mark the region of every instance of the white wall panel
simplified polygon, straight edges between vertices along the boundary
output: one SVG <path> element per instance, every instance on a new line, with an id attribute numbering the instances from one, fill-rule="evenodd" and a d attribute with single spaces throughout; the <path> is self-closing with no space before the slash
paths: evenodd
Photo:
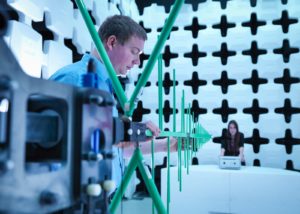
<path id="1" fill-rule="evenodd" d="M 46 56 L 46 63 L 45 68 L 43 71 L 43 78 L 47 79 L 59 69 L 67 65 L 72 63 L 72 53 L 70 49 L 63 45 L 58 42 L 52 41 L 45 41 L 44 44 L 44 53 Z"/>
<path id="2" fill-rule="evenodd" d="M 7 34 L 8 40 L 8 44 L 13 52 L 24 72 L 31 76 L 39 78 L 41 77 L 42 56 L 42 38 L 40 34 L 35 31 L 27 25 L 16 21 L 9 21 L 9 25 Z"/>

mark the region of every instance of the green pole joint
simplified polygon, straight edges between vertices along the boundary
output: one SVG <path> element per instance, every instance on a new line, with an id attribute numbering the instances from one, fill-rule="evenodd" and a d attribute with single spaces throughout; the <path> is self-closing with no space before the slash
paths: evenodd
<path id="1" fill-rule="evenodd" d="M 131 108 L 131 104 L 128 102 L 127 101 L 124 105 L 123 111 L 124 110 L 126 116 L 129 117 L 131 116 L 130 110 Z"/>

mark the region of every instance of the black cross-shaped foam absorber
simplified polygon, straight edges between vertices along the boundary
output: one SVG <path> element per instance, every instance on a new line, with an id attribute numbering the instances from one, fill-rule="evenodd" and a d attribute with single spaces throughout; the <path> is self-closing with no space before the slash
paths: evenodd
<path id="1" fill-rule="evenodd" d="M 264 144 L 268 144 L 269 143 L 269 139 L 268 138 L 264 138 L 260 137 L 260 135 L 259 130 L 255 128 L 254 130 L 253 128 L 253 131 L 252 136 L 244 139 L 245 143 L 250 144 L 254 147 L 253 148 L 254 153 L 259 153 L 260 145 Z"/>
<path id="2" fill-rule="evenodd" d="M 252 107 L 246 108 L 243 109 L 243 113 L 247 114 L 251 114 L 252 116 L 253 122 L 258 123 L 259 119 L 259 117 L 261 114 L 265 114 L 268 113 L 268 109 L 267 108 L 263 108 L 259 106 L 259 103 L 257 99 L 254 99 L 252 103 Z"/>
<path id="3" fill-rule="evenodd" d="M 275 25 L 280 25 L 282 26 L 282 30 L 284 33 L 288 33 L 289 29 L 289 27 L 291 24 L 295 24 L 299 21 L 298 20 L 297 18 L 289 18 L 288 11 L 285 10 L 283 11 L 282 12 L 281 18 L 273 21 L 272 23 Z"/>
<path id="4" fill-rule="evenodd" d="M 220 79 L 214 80 L 212 81 L 213 85 L 217 85 L 221 87 L 222 93 L 225 94 L 228 92 L 228 89 L 230 85 L 234 85 L 238 82 L 234 79 L 229 79 L 227 75 L 227 72 L 226 71 L 222 71 Z"/>
<path id="5" fill-rule="evenodd" d="M 280 108 L 275 108 L 275 113 L 282 114 L 283 114 L 286 122 L 289 123 L 291 122 L 292 116 L 294 114 L 299 114 L 300 112 L 300 108 L 292 107 L 291 100 L 289 99 L 285 99 L 284 104 L 284 106 Z"/>
<path id="6" fill-rule="evenodd" d="M 207 26 L 206 25 L 202 25 L 198 23 L 198 18 L 196 17 L 194 17 L 192 21 L 192 24 L 188 26 L 186 26 L 185 25 L 184 30 L 188 30 L 193 32 L 192 33 L 193 38 L 197 38 L 198 36 L 198 32 L 201 30 L 203 30 L 207 28 Z"/>
<path id="7" fill-rule="evenodd" d="M 212 55 L 215 57 L 220 57 L 222 65 L 226 65 L 229 57 L 236 55 L 236 51 L 232 51 L 228 50 L 227 45 L 227 43 L 223 43 L 222 42 L 220 51 L 213 52 Z"/>
<path id="8" fill-rule="evenodd" d="M 299 145 L 300 143 L 300 139 L 298 138 L 294 138 L 292 135 L 292 131 L 290 129 L 286 129 L 284 138 L 279 138 L 275 140 L 276 144 L 284 145 L 286 149 L 287 154 L 291 154 L 292 153 L 292 149 L 294 145 Z"/>
<path id="9" fill-rule="evenodd" d="M 287 68 L 285 68 L 283 72 L 283 76 L 280 78 L 276 78 L 274 79 L 274 83 L 281 84 L 283 84 L 284 90 L 286 93 L 290 92 L 291 85 L 297 83 L 299 83 L 300 82 L 300 78 L 296 77 L 292 77 L 290 74 L 290 70 Z"/>
<path id="10" fill-rule="evenodd" d="M 227 122 L 228 120 L 229 115 L 232 114 L 236 114 L 238 109 L 229 107 L 228 102 L 227 100 L 223 100 L 222 103 L 221 107 L 219 108 L 217 108 L 213 109 L 213 113 L 216 114 L 220 114 L 222 119 L 222 122 Z"/>
<path id="11" fill-rule="evenodd" d="M 256 35 L 257 33 L 257 31 L 258 27 L 266 25 L 266 21 L 261 21 L 257 19 L 257 17 L 256 13 L 251 13 L 250 20 L 247 22 L 243 22 L 242 25 L 244 27 L 250 27 L 251 33 L 252 35 Z"/>
<path id="12" fill-rule="evenodd" d="M 168 73 L 167 71 L 164 76 L 164 81 L 163 79 L 162 85 L 164 89 L 166 95 L 168 95 L 170 93 L 170 89 L 173 85 L 173 80 L 171 80 L 170 75 L 169 71 Z M 175 85 L 177 86 L 178 85 L 178 81 L 175 81 Z M 158 87 L 158 82 L 156 84 Z"/>
<path id="13" fill-rule="evenodd" d="M 162 111 L 163 109 L 162 115 L 163 113 L 164 120 L 167 124 L 169 122 L 170 118 L 170 117 L 173 113 L 173 108 L 171 108 L 169 100 L 165 100 L 164 105 Z M 157 115 L 159 113 L 158 108 L 156 111 Z M 176 113 L 177 115 L 178 111 L 176 108 Z"/>
<path id="14" fill-rule="evenodd" d="M 265 49 L 259 49 L 256 41 L 252 41 L 251 46 L 251 48 L 247 50 L 242 51 L 243 56 L 244 55 L 248 55 L 251 56 L 251 60 L 253 64 L 257 64 L 259 55 L 262 55 L 267 54 L 267 50 Z"/>
<path id="15" fill-rule="evenodd" d="M 255 68 L 253 71 L 252 69 L 252 73 L 251 78 L 245 79 L 241 82 L 243 82 L 243 84 L 248 84 L 252 86 L 252 89 L 253 93 L 257 93 L 259 88 L 260 83 L 261 84 L 265 84 L 269 81 L 265 78 L 261 78 L 259 77 L 258 72 Z"/>
<path id="16" fill-rule="evenodd" d="M 282 54 L 283 58 L 283 61 L 286 63 L 288 63 L 290 58 L 290 55 L 293 54 L 297 53 L 299 52 L 299 48 L 291 47 L 289 43 L 289 40 L 288 39 L 284 39 L 282 45 L 282 47 L 280 48 L 275 49 L 272 51 L 276 54 Z"/>
<path id="17" fill-rule="evenodd" d="M 204 57 L 206 57 L 207 54 L 205 52 L 201 52 L 198 50 L 198 46 L 195 44 L 193 44 L 192 51 L 187 53 L 184 53 L 184 57 L 187 58 L 191 58 L 192 62 L 193 67 L 194 66 L 197 66 L 198 64 L 198 62 L 199 58 Z"/>
<path id="18" fill-rule="evenodd" d="M 222 38 L 227 36 L 227 32 L 229 28 L 233 28 L 237 25 L 235 23 L 229 22 L 228 23 L 226 15 L 222 15 L 221 18 L 220 23 L 212 25 L 212 28 L 216 29 L 220 29 L 221 33 Z"/>
<path id="19" fill-rule="evenodd" d="M 151 110 L 150 112 L 150 109 L 144 108 L 143 105 L 142 101 L 138 101 L 137 107 L 135 109 L 132 116 L 133 121 L 137 122 L 141 122 L 143 119 L 143 115 L 150 114 Z"/>
<path id="20" fill-rule="evenodd" d="M 206 108 L 202 108 L 200 107 L 198 102 L 197 100 L 193 100 L 192 103 L 191 110 L 191 114 L 194 115 L 194 118 L 193 118 L 196 123 L 198 120 L 199 115 L 201 114 L 205 114 L 207 113 L 207 109 Z M 185 111 L 186 115 L 188 112 L 188 108 L 186 108 Z"/>
<path id="21" fill-rule="evenodd" d="M 200 80 L 198 76 L 198 74 L 195 70 L 192 74 L 192 79 L 184 81 L 184 85 L 191 86 L 192 88 L 192 90 L 193 94 L 197 94 L 198 92 L 198 88 L 201 86 L 203 86 L 207 84 L 207 81 L 205 80 Z"/>
<path id="22" fill-rule="evenodd" d="M 208 0 L 185 0 L 185 4 L 191 4 L 192 6 L 193 11 L 196 12 L 198 9 L 198 5 L 207 1 Z"/>

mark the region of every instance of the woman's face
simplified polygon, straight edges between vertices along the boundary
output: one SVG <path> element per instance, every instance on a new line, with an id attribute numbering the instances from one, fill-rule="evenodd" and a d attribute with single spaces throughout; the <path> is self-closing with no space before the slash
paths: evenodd
<path id="1" fill-rule="evenodd" d="M 229 126 L 229 132 L 231 136 L 235 136 L 235 135 L 237 131 L 235 124 L 231 123 Z"/>

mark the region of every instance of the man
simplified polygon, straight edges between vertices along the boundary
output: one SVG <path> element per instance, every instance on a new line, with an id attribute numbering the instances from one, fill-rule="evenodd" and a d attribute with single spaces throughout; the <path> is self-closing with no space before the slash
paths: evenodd
<path id="1" fill-rule="evenodd" d="M 129 17 L 120 15 L 116 15 L 107 18 L 100 27 L 98 33 L 111 62 L 117 75 L 126 75 L 129 70 L 134 66 L 140 64 L 140 55 L 144 48 L 144 44 L 147 38 L 145 30 Z M 59 70 L 50 77 L 49 79 L 77 86 L 82 88 L 82 75 L 87 73 L 87 66 L 90 59 L 94 59 L 95 69 L 98 76 L 99 83 L 98 88 L 105 91 L 112 93 L 111 81 L 100 56 L 95 48 L 93 48 L 90 54 L 85 54 L 80 61 L 64 67 Z M 133 144 L 129 142 L 124 143 L 120 143 L 117 148 L 115 145 L 113 149 L 116 156 L 113 161 L 112 174 L 112 178 L 116 183 L 117 188 L 120 184 L 124 168 L 123 158 L 123 148 L 125 148 L 125 155 L 128 156 L 132 155 L 133 149 Z M 156 152 L 162 151 L 166 151 L 167 146 L 166 143 L 166 139 L 155 141 Z M 148 128 L 152 131 L 154 137 L 159 136 L 160 132 L 159 128 L 153 123 L 149 121 L 146 124 Z M 150 143 L 141 143 L 140 148 L 143 153 L 150 153 L 151 151 Z M 177 147 L 177 141 L 173 137 L 171 140 L 171 151 L 176 151 Z M 116 116 L 116 110 L 114 107 L 114 116 Z"/>

